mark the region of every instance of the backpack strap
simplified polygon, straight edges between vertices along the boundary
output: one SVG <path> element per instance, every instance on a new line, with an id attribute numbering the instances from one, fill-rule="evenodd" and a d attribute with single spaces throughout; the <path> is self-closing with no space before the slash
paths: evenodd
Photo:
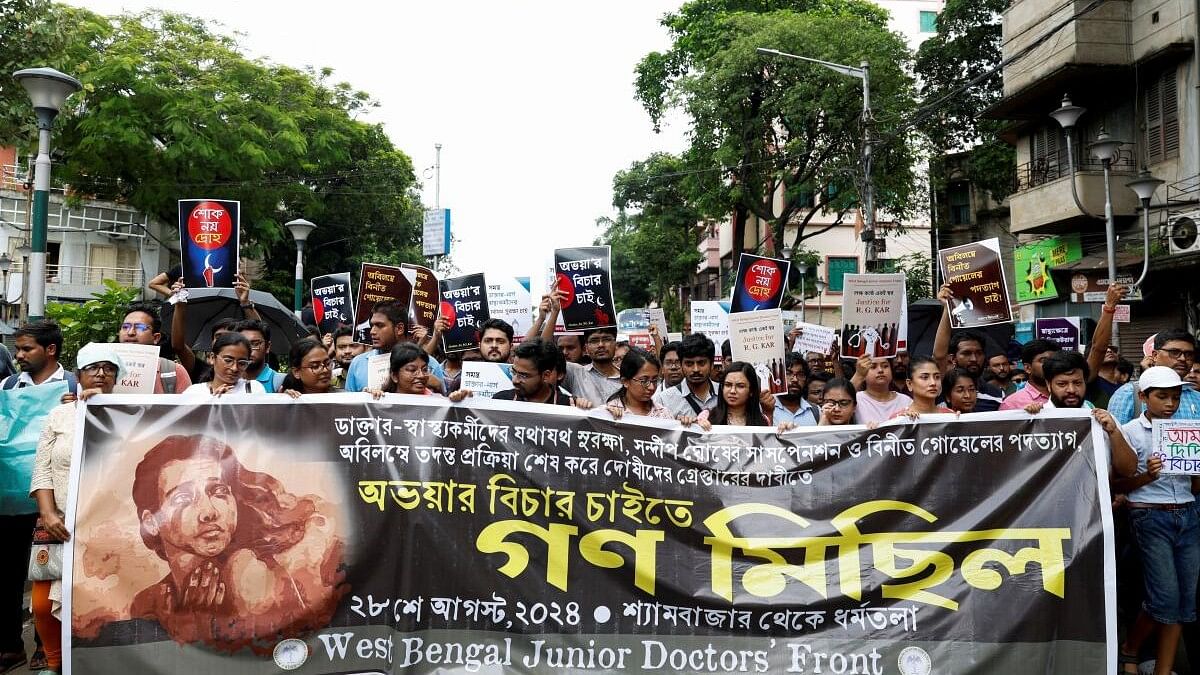
<path id="1" fill-rule="evenodd" d="M 2 390 L 10 390 L 16 388 L 17 382 L 18 382 L 19 374 L 14 374 L 5 379 L 2 386 Z"/>
<path id="2" fill-rule="evenodd" d="M 177 390 L 177 382 L 176 371 L 174 362 L 164 357 L 159 357 L 159 377 L 162 384 L 164 394 L 174 394 Z"/>

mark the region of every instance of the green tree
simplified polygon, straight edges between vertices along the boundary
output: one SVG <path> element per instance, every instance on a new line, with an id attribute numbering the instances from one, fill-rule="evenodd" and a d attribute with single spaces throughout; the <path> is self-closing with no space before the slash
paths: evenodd
<path id="1" fill-rule="evenodd" d="M 937 33 L 922 44 L 916 56 L 915 71 L 922 82 L 921 93 L 927 107 L 918 118 L 918 126 L 936 148 L 946 150 L 973 147 L 966 171 L 970 181 L 989 192 L 994 200 L 1001 201 L 1012 191 L 1015 150 L 999 137 L 1002 122 L 980 118 L 982 113 L 1002 98 L 1003 86 L 999 65 L 1002 59 L 1002 27 L 1001 14 L 1010 4 L 1008 0 L 948 0 L 938 19 Z M 962 85 L 977 78 L 982 78 L 978 83 L 967 87 Z"/>
<path id="2" fill-rule="evenodd" d="M 79 193 L 127 203 L 168 223 L 176 221 L 177 199 L 206 196 L 237 200 L 242 204 L 243 256 L 264 258 L 268 275 L 257 287 L 275 292 L 290 306 L 295 247 L 283 223 L 300 216 L 317 223 L 305 260 L 308 275 L 353 269 L 366 256 L 381 252 L 419 262 L 421 207 L 411 159 L 393 146 L 380 126 L 357 119 L 378 104 L 366 93 L 334 80 L 331 69 L 302 70 L 247 57 L 234 39 L 196 18 L 164 11 L 106 18 L 82 9 L 52 3 L 50 20 L 67 39 L 59 51 L 57 64 L 83 81 L 86 89 L 72 97 L 57 127 L 56 145 L 66 156 L 55 166 L 55 177 Z"/>
<path id="3" fill-rule="evenodd" d="M 0 101 L 0 139 L 27 137 L 35 133 L 35 117 L 26 92 L 12 77 L 12 73 L 23 68 L 46 66 L 63 67 L 65 37 L 61 25 L 52 19 L 50 0 L 6 0 L 0 3 Z"/>
<path id="4" fill-rule="evenodd" d="M 861 82 L 813 64 L 761 56 L 755 48 L 764 47 L 838 63 L 856 64 L 865 59 L 871 64 L 872 102 L 881 128 L 914 109 L 913 86 L 904 69 L 911 58 L 901 37 L 886 30 L 887 12 L 872 4 L 855 0 L 694 0 L 662 20 L 674 39 L 669 52 L 648 54 L 637 67 L 637 96 L 657 126 L 668 111 L 678 107 L 690 118 L 692 133 L 682 161 L 694 174 L 689 184 L 692 203 L 706 215 L 720 217 L 732 213 L 737 225 L 750 213 L 770 223 L 770 238 L 775 250 L 792 247 L 828 228 L 808 228 L 815 215 L 824 210 L 843 216 L 858 204 L 863 177 L 860 149 L 863 135 Z M 913 156 L 903 135 L 883 134 L 874 146 L 877 207 L 903 219 L 912 213 Z M 784 242 L 785 225 L 798 224 L 797 240 Z M 735 246 L 741 242 L 741 232 L 734 232 Z"/>
<path id="5" fill-rule="evenodd" d="M 664 152 L 632 164 L 629 169 L 618 172 L 613 180 L 614 192 L 613 204 L 620 211 L 617 219 L 600 219 L 605 232 L 596 242 L 612 246 L 614 295 L 620 307 L 642 307 L 656 300 L 664 309 L 671 325 L 682 325 L 683 313 L 674 290 L 689 283 L 691 273 L 700 261 L 698 248 L 700 213 L 689 201 L 689 178 L 679 157 Z"/>
<path id="6" fill-rule="evenodd" d="M 73 370 L 75 366 L 75 356 L 81 347 L 91 342 L 111 343 L 117 341 L 119 327 L 129 305 L 140 293 L 139 289 L 122 287 L 110 278 L 102 281 L 106 289 L 102 292 L 93 294 L 93 299 L 81 304 L 71 303 L 49 303 L 46 307 L 46 317 L 56 322 L 62 331 L 64 340 L 63 348 L 59 360 L 67 370 Z"/>
<path id="7" fill-rule="evenodd" d="M 906 296 L 910 305 L 922 299 L 928 299 L 933 297 L 932 275 L 933 271 L 932 260 L 929 255 L 921 252 L 906 254 L 895 260 L 895 271 L 905 275 L 906 285 Z"/>

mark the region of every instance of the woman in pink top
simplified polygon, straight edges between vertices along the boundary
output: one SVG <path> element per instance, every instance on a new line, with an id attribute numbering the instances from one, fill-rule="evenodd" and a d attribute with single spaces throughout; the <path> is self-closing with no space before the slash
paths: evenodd
<path id="1" fill-rule="evenodd" d="M 942 377 L 938 365 L 932 358 L 924 356 L 917 356 L 912 358 L 909 368 L 910 375 L 907 381 L 908 388 L 912 396 L 912 403 L 907 409 L 899 411 L 893 414 L 893 418 L 905 416 L 915 421 L 921 414 L 948 413 L 954 413 L 952 409 L 936 404 L 942 390 Z"/>
<path id="2" fill-rule="evenodd" d="M 884 358 L 874 358 L 864 356 L 859 358 L 857 365 L 858 378 L 865 382 L 865 389 L 856 393 L 857 407 L 856 417 L 859 424 L 879 423 L 888 420 L 895 414 L 909 408 L 912 404 L 911 397 L 892 391 L 892 371 L 890 359 Z"/>

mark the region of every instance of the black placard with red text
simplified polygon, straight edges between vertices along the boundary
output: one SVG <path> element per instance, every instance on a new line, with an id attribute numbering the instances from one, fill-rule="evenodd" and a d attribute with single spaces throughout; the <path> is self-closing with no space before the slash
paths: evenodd
<path id="1" fill-rule="evenodd" d="M 561 304 L 563 321 L 567 331 L 580 331 L 594 328 L 616 326 L 616 314 L 611 281 L 611 254 L 609 246 L 559 249 L 555 251 L 555 275 L 557 289 L 566 294 Z"/>
<path id="2" fill-rule="evenodd" d="M 477 348 L 480 335 L 480 327 L 489 317 L 489 310 L 485 277 L 483 273 L 478 273 L 440 281 L 441 302 L 440 315 L 449 325 L 442 335 L 444 351 L 448 353 L 464 351 Z"/>

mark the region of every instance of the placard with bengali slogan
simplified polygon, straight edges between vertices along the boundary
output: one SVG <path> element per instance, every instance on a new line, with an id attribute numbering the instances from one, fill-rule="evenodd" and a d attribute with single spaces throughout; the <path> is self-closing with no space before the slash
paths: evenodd
<path id="1" fill-rule="evenodd" d="M 684 429 L 674 420 L 613 421 L 565 406 L 473 399 L 454 405 L 437 396 L 396 396 L 373 402 L 358 394 L 182 400 L 178 397 L 104 395 L 78 408 L 63 587 L 66 672 L 108 675 L 139 673 L 292 673 L 296 675 L 424 673 L 1046 673 L 1084 675 L 1115 672 L 1118 645 L 1106 436 L 1084 409 L 952 416 L 876 429 L 853 426 L 813 427 L 780 435 L 772 428 Z"/>
<path id="2" fill-rule="evenodd" d="M 122 359 L 125 369 L 125 373 L 114 385 L 114 393 L 135 394 L 154 394 L 160 363 L 160 347 L 156 345 L 147 345 L 132 343 L 112 343 L 111 347 Z"/>
<path id="3" fill-rule="evenodd" d="M 1156 419 L 1151 422 L 1154 441 L 1154 452 L 1163 458 L 1162 474 L 1181 475 L 1200 475 L 1200 420 L 1190 419 Z"/>
<path id="4" fill-rule="evenodd" d="M 441 280 L 441 306 L 440 315 L 448 321 L 449 329 L 442 334 L 443 348 L 446 353 L 459 352 L 477 348 L 479 343 L 480 327 L 489 317 L 490 313 L 487 284 L 484 273 L 478 273 L 469 275 Z"/>
<path id="5" fill-rule="evenodd" d="M 866 355 L 878 358 L 893 358 L 899 348 L 902 326 L 907 322 L 906 311 L 906 282 L 904 274 L 846 274 L 843 283 L 841 344 L 840 349 L 842 357 L 853 359 Z"/>
<path id="6" fill-rule="evenodd" d="M 437 319 L 440 306 L 440 290 L 439 281 L 433 270 L 423 266 L 405 263 L 400 267 L 412 273 L 411 281 L 413 285 L 409 309 L 411 326 L 424 326 L 431 334 Z"/>
<path id="7" fill-rule="evenodd" d="M 790 261 L 782 260 L 742 253 L 739 259 L 739 264 L 732 291 L 730 314 L 750 311 L 778 308 L 787 289 L 787 282 L 791 265 Z"/>
<path id="8" fill-rule="evenodd" d="M 735 361 L 747 362 L 755 366 L 761 390 L 776 393 L 787 393 L 785 364 L 786 350 L 783 322 L 779 308 L 759 311 L 730 314 L 729 319 L 731 358 Z"/>
<path id="9" fill-rule="evenodd" d="M 412 284 L 405 272 L 399 267 L 364 262 L 361 267 L 355 318 L 355 341 L 370 345 L 369 327 L 374 305 L 378 302 L 387 301 L 394 301 L 404 308 L 408 308 L 412 297 Z"/>
<path id="10" fill-rule="evenodd" d="M 178 223 L 181 245 L 182 277 L 190 287 L 232 288 L 239 270 L 240 212 L 240 202 L 215 199 L 187 199 L 178 201 Z"/>
<path id="11" fill-rule="evenodd" d="M 530 276 L 517 277 L 495 276 L 488 281 L 487 296 L 490 318 L 502 319 L 514 327 L 514 341 L 519 343 L 532 326 L 533 316 L 533 306 L 530 287 Z"/>
<path id="12" fill-rule="evenodd" d="M 561 314 L 565 331 L 579 331 L 602 327 L 616 326 L 616 313 L 611 282 L 611 252 L 609 246 L 556 249 L 554 255 L 556 288 L 565 293 Z"/>
<path id="13" fill-rule="evenodd" d="M 314 318 L 322 335 L 331 334 L 343 325 L 352 326 L 354 321 L 354 306 L 350 272 L 345 272 L 314 277 L 310 285 Z"/>
<path id="14" fill-rule="evenodd" d="M 492 398 L 497 392 L 512 389 L 511 364 L 480 361 L 468 361 L 463 363 L 460 388 L 472 391 L 472 396 L 488 399 Z"/>
<path id="15" fill-rule="evenodd" d="M 940 250 L 937 255 L 944 282 L 949 285 L 952 293 L 950 319 L 953 328 L 977 327 L 1012 321 L 1012 310 L 998 238 L 986 240 Z"/>
<path id="16" fill-rule="evenodd" d="M 714 342 L 718 354 L 720 354 L 720 345 L 729 338 L 729 325 L 730 307 L 728 302 L 720 301 L 702 301 L 692 300 L 690 304 L 691 334 L 702 333 Z"/>

